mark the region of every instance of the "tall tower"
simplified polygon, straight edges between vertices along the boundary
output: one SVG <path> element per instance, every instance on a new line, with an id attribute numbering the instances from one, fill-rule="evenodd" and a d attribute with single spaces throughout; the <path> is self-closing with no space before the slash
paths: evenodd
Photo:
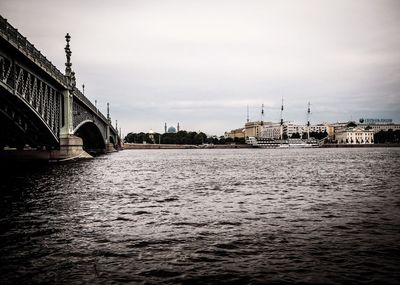
<path id="1" fill-rule="evenodd" d="M 177 126 L 177 132 L 181 131 L 180 130 L 180 126 L 178 121 Z"/>
<path id="2" fill-rule="evenodd" d="M 249 121 L 249 105 L 247 105 L 247 124 Z"/>
<path id="3" fill-rule="evenodd" d="M 164 133 L 167 133 L 167 123 L 165 121 L 164 129 Z"/>

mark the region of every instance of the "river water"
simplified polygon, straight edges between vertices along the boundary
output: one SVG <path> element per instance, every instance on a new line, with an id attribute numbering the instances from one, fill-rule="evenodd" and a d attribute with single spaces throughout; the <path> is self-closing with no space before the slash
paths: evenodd
<path id="1" fill-rule="evenodd" d="M 400 273 L 400 148 L 361 148 L 357 149 L 309 149 L 287 150 L 248 149 L 206 150 L 127 150 L 89 160 L 60 164 L 20 166 L 3 169 L 0 190 L 0 284 L 30 284 L 34 283 L 65 284 L 267 284 L 275 283 L 332 284 L 399 284 Z"/>

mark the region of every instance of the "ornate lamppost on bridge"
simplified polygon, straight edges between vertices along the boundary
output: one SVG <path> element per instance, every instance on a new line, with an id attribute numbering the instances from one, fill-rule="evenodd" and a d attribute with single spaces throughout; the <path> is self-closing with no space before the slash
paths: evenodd
<path id="1" fill-rule="evenodd" d="M 110 152 L 115 151 L 116 144 L 117 142 L 117 138 L 113 138 L 114 140 L 114 144 L 110 141 L 111 133 L 110 127 L 112 127 L 112 120 L 110 116 L 110 109 L 109 102 L 107 102 L 107 120 L 108 122 L 106 130 L 106 148 L 107 152 Z"/>
<path id="2" fill-rule="evenodd" d="M 60 147 L 59 158 L 69 158 L 79 156 L 89 156 L 83 149 L 83 142 L 81 138 L 74 135 L 73 118 L 73 93 L 76 86 L 76 82 L 75 73 L 72 69 L 71 56 L 72 54 L 69 43 L 71 38 L 68 32 L 65 37 L 67 43 L 65 47 L 66 59 L 65 67 L 66 88 L 63 92 L 63 125 L 60 130 Z"/>
<path id="3" fill-rule="evenodd" d="M 110 124 L 111 124 L 111 119 L 109 109 L 109 102 L 107 102 L 107 119 Z"/>
<path id="4" fill-rule="evenodd" d="M 64 124 L 60 130 L 60 138 L 65 138 L 73 135 L 73 96 L 72 91 L 76 84 L 75 79 L 75 74 L 72 70 L 71 55 L 72 54 L 69 43 L 71 38 L 68 32 L 65 37 L 67 43 L 65 48 L 66 58 L 67 60 L 65 64 L 66 67 L 65 72 L 65 76 L 67 83 L 67 89 L 63 91 L 64 107 L 63 113 L 64 117 Z"/>

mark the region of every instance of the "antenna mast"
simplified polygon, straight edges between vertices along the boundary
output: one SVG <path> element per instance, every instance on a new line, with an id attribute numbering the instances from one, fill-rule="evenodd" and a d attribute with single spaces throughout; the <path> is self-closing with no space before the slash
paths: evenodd
<path id="1" fill-rule="evenodd" d="M 261 125 L 263 125 L 264 115 L 264 104 L 262 104 L 261 115 Z"/>
<path id="2" fill-rule="evenodd" d="M 310 137 L 310 102 L 308 102 L 307 117 L 307 138 L 309 141 Z"/>
<path id="3" fill-rule="evenodd" d="M 280 119 L 280 138 L 282 141 L 283 137 L 283 109 L 284 111 L 283 103 L 283 96 L 282 98 L 281 110 Z"/>

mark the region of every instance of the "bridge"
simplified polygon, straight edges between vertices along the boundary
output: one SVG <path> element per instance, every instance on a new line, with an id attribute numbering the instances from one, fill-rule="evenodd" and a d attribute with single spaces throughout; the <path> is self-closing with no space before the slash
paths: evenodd
<path id="1" fill-rule="evenodd" d="M 67 33 L 65 52 L 66 56 L 65 75 L 60 71 L 4 18 L 0 16 L 0 151 L 4 153 L 11 149 L 18 150 L 27 150 L 45 153 L 48 158 L 58 160 L 109 152 L 117 150 L 121 147 L 121 141 L 117 126 L 113 128 L 109 112 L 109 106 L 107 102 L 107 117 L 104 116 L 76 86 L 75 72 L 72 70 L 70 41 L 71 37 Z"/>

